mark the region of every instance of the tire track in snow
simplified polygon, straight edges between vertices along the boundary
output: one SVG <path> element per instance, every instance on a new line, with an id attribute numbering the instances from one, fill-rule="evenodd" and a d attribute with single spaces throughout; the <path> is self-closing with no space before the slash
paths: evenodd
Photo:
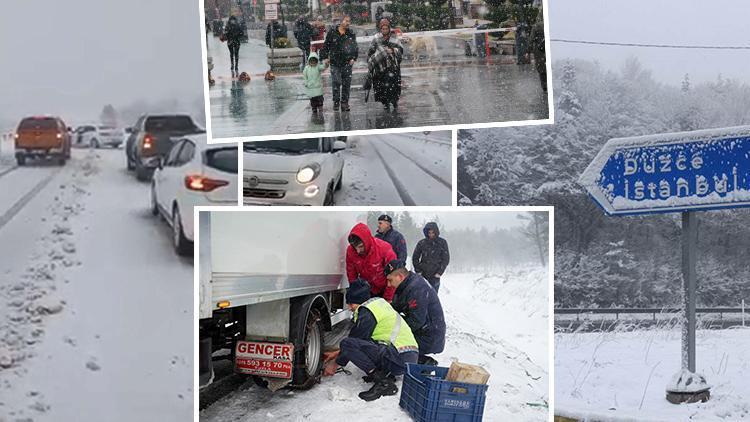
<path id="1" fill-rule="evenodd" d="M 373 150 L 374 150 L 380 159 L 387 173 L 391 179 L 395 187 L 400 198 L 405 206 L 416 206 L 416 204 L 412 197 L 409 195 L 405 186 L 398 178 L 394 170 L 384 158 L 375 143 L 372 143 Z"/>
<path id="2" fill-rule="evenodd" d="M 17 169 L 19 167 L 16 165 L 12 166 L 11 167 L 4 170 L 0 171 L 0 177 L 1 177 Z"/>
<path id="3" fill-rule="evenodd" d="M 47 184 L 60 172 L 61 168 L 57 168 L 39 182 L 29 191 L 8 209 L 5 213 L 0 216 L 0 230 L 31 201 L 36 195 L 42 191 Z"/>
<path id="4" fill-rule="evenodd" d="M 443 179 L 443 178 L 424 166 L 420 164 L 417 160 L 405 154 L 401 151 L 386 141 L 384 139 L 382 142 L 407 159 L 420 169 L 440 183 L 447 187 L 451 191 L 452 187 L 451 183 Z"/>

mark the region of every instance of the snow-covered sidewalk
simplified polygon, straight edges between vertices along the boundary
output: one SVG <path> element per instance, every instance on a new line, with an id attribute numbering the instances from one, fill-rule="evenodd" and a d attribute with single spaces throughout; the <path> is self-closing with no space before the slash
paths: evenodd
<path id="1" fill-rule="evenodd" d="M 446 350 L 436 357 L 441 366 L 449 366 L 452 359 L 484 366 L 490 374 L 484 416 L 484 421 L 547 421 L 548 413 L 546 406 L 549 390 L 548 363 L 548 269 L 531 267 L 500 271 L 495 275 L 445 273 L 439 293 L 447 322 Z M 201 421 L 325 421 L 346 420 L 411 421 L 409 415 L 398 407 L 401 385 L 399 380 L 399 395 L 387 397 L 368 403 L 359 399 L 356 394 L 368 387 L 361 379 L 362 372 L 351 364 L 347 366 L 353 375 L 338 374 L 329 378 L 323 378 L 321 383 L 308 391 L 283 390 L 273 393 L 248 381 L 237 390 L 215 403 L 200 414 Z"/>
<path id="2" fill-rule="evenodd" d="M 599 421 L 731 421 L 750 420 L 750 385 L 747 381 L 750 375 L 750 330 L 746 329 L 728 330 L 698 330 L 697 335 L 697 370 L 704 375 L 712 386 L 709 402 L 685 405 L 672 405 L 665 400 L 665 388 L 680 366 L 680 330 L 655 330 L 628 332 L 561 334 L 555 335 L 555 414 L 584 420 L 588 418 Z"/>

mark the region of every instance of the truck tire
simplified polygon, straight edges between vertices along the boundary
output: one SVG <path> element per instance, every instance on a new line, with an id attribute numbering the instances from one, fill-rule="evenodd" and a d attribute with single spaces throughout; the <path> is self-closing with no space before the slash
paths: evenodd
<path id="1" fill-rule="evenodd" d="M 149 169 L 143 166 L 137 161 L 135 162 L 136 178 L 136 179 L 140 181 L 145 181 L 149 180 L 151 175 Z"/>
<path id="2" fill-rule="evenodd" d="M 295 388 L 306 390 L 311 388 L 318 382 L 323 366 L 323 353 L 324 349 L 323 324 L 319 309 L 311 308 L 307 316 L 304 331 L 296 334 L 303 337 L 298 341 L 304 346 L 299 350 L 295 350 L 294 361 L 293 376 L 292 383 Z"/>
<path id="3" fill-rule="evenodd" d="M 18 155 L 16 156 L 17 164 L 18 166 L 22 166 L 25 165 L 26 159 L 27 158 L 23 155 Z"/>

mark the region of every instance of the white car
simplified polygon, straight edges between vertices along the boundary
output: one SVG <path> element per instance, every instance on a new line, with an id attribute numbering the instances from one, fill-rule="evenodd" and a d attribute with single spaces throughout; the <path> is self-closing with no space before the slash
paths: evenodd
<path id="1" fill-rule="evenodd" d="M 344 160 L 339 151 L 346 149 L 346 142 L 329 137 L 249 142 L 243 143 L 243 204 L 248 205 L 334 205 L 334 191 L 340 189 L 342 185 Z"/>
<path id="2" fill-rule="evenodd" d="M 208 145 L 206 134 L 201 134 L 174 138 L 173 145 L 165 159 L 161 160 L 153 176 L 151 184 L 151 213 L 156 216 L 161 214 L 172 228 L 174 249 L 179 255 L 192 256 L 194 235 L 193 224 L 193 207 L 203 205 L 237 205 L 238 154 L 237 145 Z"/>
<path id="3" fill-rule="evenodd" d="M 84 125 L 77 128 L 76 145 L 83 146 L 88 146 L 94 148 L 99 148 L 105 146 L 110 146 L 113 148 L 117 148 L 124 143 L 126 137 L 126 133 L 124 129 L 111 127 L 102 125 Z"/>

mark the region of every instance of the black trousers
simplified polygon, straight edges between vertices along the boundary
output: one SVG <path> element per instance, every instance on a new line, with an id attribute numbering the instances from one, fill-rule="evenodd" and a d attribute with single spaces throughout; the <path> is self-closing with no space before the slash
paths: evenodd
<path id="1" fill-rule="evenodd" d="M 240 46 L 240 42 L 239 41 L 235 42 L 234 41 L 232 42 L 228 42 L 228 46 L 230 53 L 230 58 L 232 66 L 233 67 L 237 67 L 238 65 L 238 58 Z"/>

